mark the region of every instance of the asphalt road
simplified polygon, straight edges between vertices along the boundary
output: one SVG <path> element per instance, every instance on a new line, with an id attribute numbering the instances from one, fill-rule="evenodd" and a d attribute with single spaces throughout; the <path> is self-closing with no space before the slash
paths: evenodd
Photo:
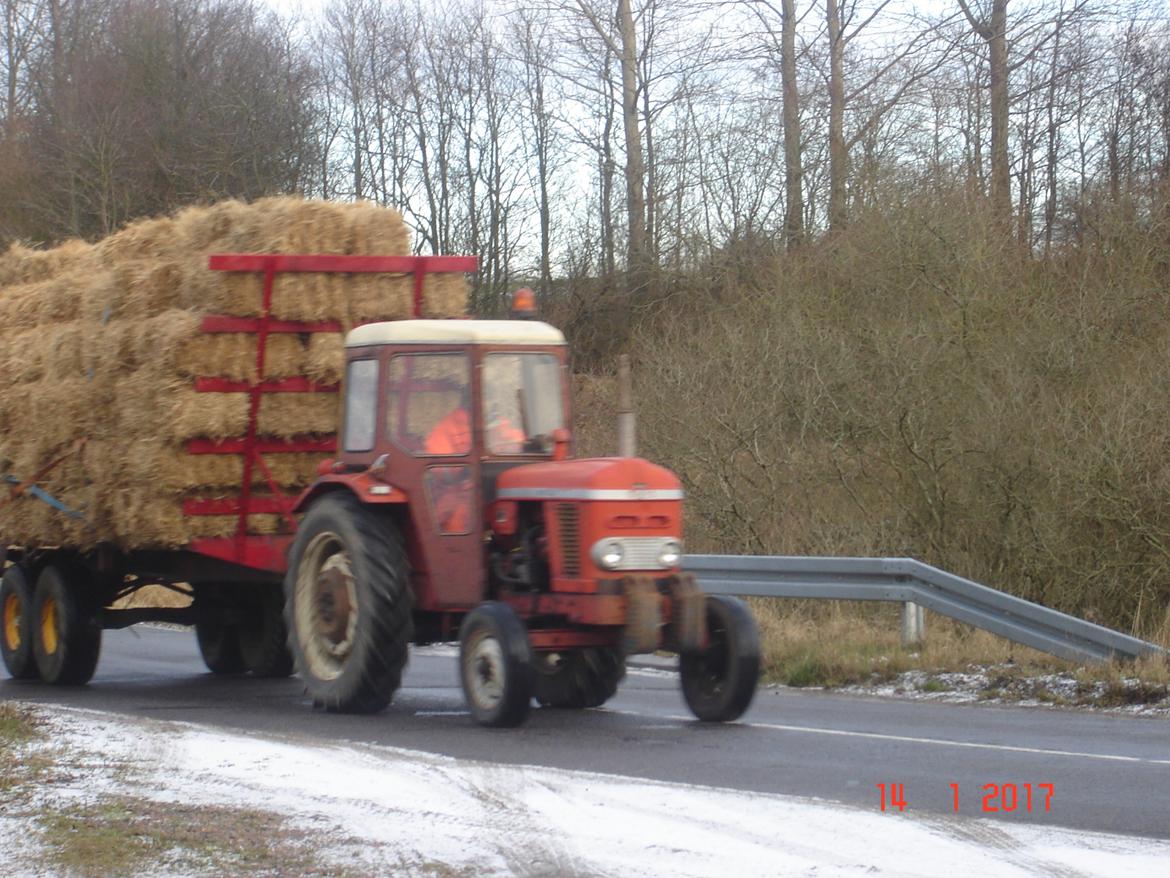
<path id="1" fill-rule="evenodd" d="M 401 690 L 389 710 L 377 717 L 334 715 L 312 710 L 297 679 L 275 681 L 214 677 L 205 671 L 190 632 L 142 628 L 107 632 L 95 680 L 86 688 L 63 689 L 8 679 L 0 668 L 0 698 L 71 706 L 325 741 L 382 744 L 490 762 L 536 765 L 836 801 L 875 811 L 880 808 L 880 784 L 903 786 L 907 817 L 954 822 L 954 831 L 987 834 L 970 816 L 1170 839 L 1170 720 L 1093 714 L 1076 711 L 926 703 L 788 690 L 762 690 L 742 722 L 721 726 L 698 723 L 687 712 L 673 674 L 633 669 L 615 698 L 602 709 L 580 712 L 535 709 L 522 729 L 492 730 L 476 726 L 465 708 L 452 655 L 414 654 Z M 984 811 L 985 784 L 1016 785 L 1016 810 L 1005 811 L 1013 796 L 1002 788 L 986 804 L 1001 810 Z M 951 783 L 959 786 L 959 808 L 955 812 Z M 1027 783 L 1032 789 L 1031 811 L 1027 809 Z"/>

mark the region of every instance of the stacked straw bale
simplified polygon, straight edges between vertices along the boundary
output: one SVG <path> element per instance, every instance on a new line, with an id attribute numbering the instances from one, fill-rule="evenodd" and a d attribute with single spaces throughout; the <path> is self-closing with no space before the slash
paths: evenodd
<path id="1" fill-rule="evenodd" d="M 189 438 L 242 438 L 247 428 L 249 398 L 247 393 L 196 393 L 193 378 L 208 375 L 249 382 L 256 379 L 256 336 L 249 334 L 204 334 L 199 329 L 203 315 L 258 316 L 262 308 L 262 280 L 259 275 L 210 271 L 206 259 L 211 252 L 408 255 L 409 235 L 397 212 L 376 206 L 270 198 L 250 204 L 234 201 L 183 210 L 174 216 L 138 222 L 96 244 L 72 240 L 52 250 L 34 250 L 16 243 L 0 256 L 0 325 L 6 330 L 0 348 L 0 473 L 27 479 L 61 455 L 66 459 L 37 483 L 85 516 L 84 521 L 68 517 L 35 499 L 23 498 L 0 507 L 0 540 L 9 544 L 89 546 L 108 541 L 124 548 L 175 547 L 201 536 L 234 535 L 236 516 L 183 517 L 183 499 L 236 497 L 243 479 L 244 459 L 234 455 L 191 455 L 184 450 Z M 343 326 L 410 317 L 414 279 L 399 274 L 284 274 L 275 279 L 271 314 L 285 321 L 339 321 Z M 268 336 L 265 378 L 305 376 L 324 383 L 339 383 L 343 367 L 343 333 Z M 336 432 L 340 395 L 332 393 L 264 394 L 257 423 L 260 435 L 281 438 L 317 436 Z M 456 317 L 465 314 L 467 291 L 463 275 L 432 275 L 423 284 L 423 317 Z M 282 489 L 293 492 L 312 482 L 320 455 L 266 454 L 265 461 Z M 251 533 L 279 533 L 289 528 L 279 515 L 252 515 L 247 523 Z M 251 477 L 260 495 L 267 491 L 267 482 L 257 466 Z M 86 441 L 80 451 L 70 452 L 79 438 Z"/>

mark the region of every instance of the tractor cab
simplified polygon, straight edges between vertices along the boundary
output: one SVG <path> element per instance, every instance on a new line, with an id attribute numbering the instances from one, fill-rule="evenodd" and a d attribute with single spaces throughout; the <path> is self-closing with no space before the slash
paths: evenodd
<path id="1" fill-rule="evenodd" d="M 350 710 L 355 696 L 341 682 L 352 672 L 354 692 L 369 694 L 371 683 L 347 669 L 358 646 L 377 652 L 377 643 L 356 635 L 365 619 L 395 616 L 409 605 L 411 638 L 417 643 L 451 640 L 459 631 L 462 682 L 476 718 L 489 725 L 511 725 L 523 718 L 532 697 L 553 707 L 596 707 L 614 693 L 628 655 L 670 649 L 693 659 L 684 669 L 684 690 L 697 716 L 725 721 L 741 714 L 754 694 L 758 655 L 750 614 L 724 599 L 708 600 L 682 568 L 682 489 L 674 473 L 634 456 L 569 460 L 569 387 L 564 336 L 552 326 L 532 320 L 407 320 L 358 326 L 346 338 L 346 377 L 339 459 L 324 466 L 319 481 L 299 500 L 295 511 L 305 513 L 290 555 L 289 591 L 294 649 L 309 689 L 323 693 L 322 702 Z"/>

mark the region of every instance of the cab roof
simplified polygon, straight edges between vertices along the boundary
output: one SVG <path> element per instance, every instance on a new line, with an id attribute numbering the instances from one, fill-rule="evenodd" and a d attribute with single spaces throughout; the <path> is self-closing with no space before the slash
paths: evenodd
<path id="1" fill-rule="evenodd" d="M 371 323 L 360 326 L 347 333 L 346 347 L 393 344 L 472 344 L 565 345 L 565 338 L 559 330 L 543 322 L 524 320 L 472 320 L 450 319 L 422 319 Z"/>

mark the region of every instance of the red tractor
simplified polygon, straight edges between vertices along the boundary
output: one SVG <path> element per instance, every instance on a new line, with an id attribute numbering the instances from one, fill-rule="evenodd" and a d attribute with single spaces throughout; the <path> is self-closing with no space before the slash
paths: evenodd
<path id="1" fill-rule="evenodd" d="M 251 394 L 248 434 L 228 440 L 190 439 L 186 453 L 243 455 L 244 467 L 239 497 L 184 500 L 184 515 L 238 515 L 236 537 L 195 539 L 175 550 L 124 550 L 108 542 L 82 552 L 49 542 L 39 547 L 12 546 L 0 537 L 0 652 L 11 675 L 58 684 L 85 684 L 95 673 L 102 631 L 152 620 L 194 625 L 203 659 L 212 672 L 276 677 L 298 670 L 314 703 L 332 711 L 375 712 L 387 706 L 400 684 L 410 645 L 459 640 L 461 682 L 476 720 L 486 725 L 511 726 L 524 721 L 533 698 L 549 707 L 598 707 L 614 694 L 629 655 L 666 650 L 680 653 L 683 694 L 694 715 L 708 721 L 731 721 L 748 709 L 759 672 L 758 634 L 751 613 L 738 599 L 704 595 L 682 570 L 682 490 L 674 474 L 637 457 L 569 460 L 569 385 L 564 336 L 551 326 L 530 320 L 409 320 L 362 325 L 348 333 L 341 435 L 284 440 L 258 435 L 257 413 L 263 394 L 334 390 L 305 378 L 265 379 L 266 340 L 274 333 L 338 332 L 337 324 L 283 322 L 269 316 L 275 275 L 284 272 L 409 272 L 415 276 L 414 314 L 419 315 L 426 272 L 474 270 L 474 258 L 223 254 L 211 257 L 212 270 L 264 273 L 261 317 L 205 316 L 202 331 L 257 335 L 257 377 L 246 385 L 222 379 L 196 378 L 196 391 Z M 336 453 L 319 468 L 319 479 L 298 498 L 284 497 L 264 461 L 267 454 Z M 119 609 L 119 600 L 147 584 L 161 584 L 194 597 L 191 607 Z M 261 536 L 248 530 L 250 514 L 282 514 L 286 532 Z M 74 513 L 34 484 L 57 460 L 11 492 L 45 499 L 66 515 Z M 269 492 L 253 493 L 253 472 L 265 475 Z"/>
<path id="2" fill-rule="evenodd" d="M 681 569 L 682 490 L 673 473 L 638 458 L 569 459 L 568 376 L 564 336 L 550 325 L 524 320 L 486 321 L 413 320 L 365 325 L 349 333 L 341 454 L 296 505 L 303 515 L 291 550 L 285 584 L 286 619 L 296 663 L 314 701 L 330 709 L 366 711 L 384 708 L 398 686 L 409 644 L 450 640 L 458 629 L 461 683 L 477 721 L 503 727 L 523 722 L 533 697 L 546 706 L 573 708 L 598 707 L 614 694 L 629 655 L 665 650 L 679 652 L 685 700 L 699 719 L 721 721 L 741 716 L 754 695 L 759 669 L 758 638 L 753 618 L 742 601 L 704 595 Z"/>

